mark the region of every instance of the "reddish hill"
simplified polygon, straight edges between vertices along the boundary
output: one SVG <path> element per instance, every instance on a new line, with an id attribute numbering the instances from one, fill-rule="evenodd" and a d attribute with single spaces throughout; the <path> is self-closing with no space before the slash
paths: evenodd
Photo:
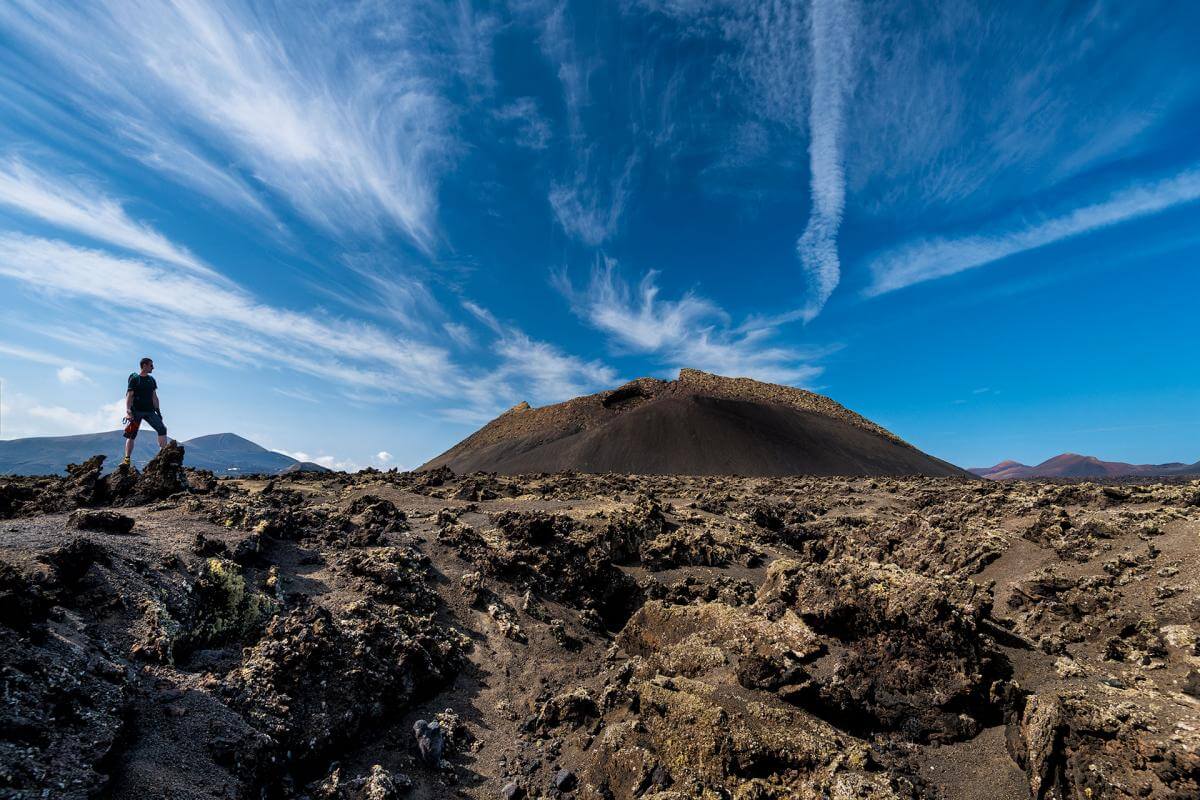
<path id="1" fill-rule="evenodd" d="M 1179 462 L 1163 464 L 1135 464 L 1103 461 L 1095 457 L 1069 453 L 1063 453 L 1031 467 L 1009 459 L 991 467 L 971 468 L 970 472 L 981 477 L 996 480 L 1044 478 L 1108 478 L 1138 476 L 1160 476 L 1200 474 L 1200 462 L 1190 465 Z"/>
<path id="2" fill-rule="evenodd" d="M 675 381 L 640 378 L 616 389 L 534 409 L 523 402 L 421 468 L 448 466 L 456 472 L 489 471 L 509 474 L 564 471 L 707 475 L 736 474 L 751 476 L 812 475 L 899 475 L 970 476 L 964 470 L 925 454 L 888 431 L 822 395 L 798 389 L 685 369 Z"/>

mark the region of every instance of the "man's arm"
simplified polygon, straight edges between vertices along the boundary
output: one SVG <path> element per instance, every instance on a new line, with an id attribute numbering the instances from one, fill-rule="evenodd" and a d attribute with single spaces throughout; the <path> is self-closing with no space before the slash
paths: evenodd
<path id="1" fill-rule="evenodd" d="M 127 391 L 125 400 L 126 414 L 128 417 L 132 417 L 132 405 L 134 394 L 133 390 L 131 389 Z"/>
<path id="2" fill-rule="evenodd" d="M 156 413 L 157 411 L 161 415 L 158 395 L 156 390 L 154 390 L 153 395 L 153 402 Z"/>

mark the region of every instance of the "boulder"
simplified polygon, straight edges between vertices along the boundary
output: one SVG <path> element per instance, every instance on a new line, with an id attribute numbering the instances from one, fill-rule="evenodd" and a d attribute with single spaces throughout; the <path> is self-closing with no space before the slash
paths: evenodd
<path id="1" fill-rule="evenodd" d="M 80 509 L 71 513 L 67 521 L 67 527 L 83 530 L 91 530 L 114 534 L 128 534 L 132 531 L 135 522 L 133 518 L 113 511 L 101 510 Z"/>
<path id="2" fill-rule="evenodd" d="M 917 741 L 950 741 L 975 736 L 985 722 L 998 721 L 998 709 L 992 697 L 993 684 L 1000 678 L 1006 664 L 980 629 L 991 608 L 991 592 L 970 582 L 927 577 L 896 566 L 845 557 L 816 564 L 784 560 L 773 563 L 756 604 L 773 619 L 792 611 L 817 633 L 827 648 L 827 655 L 807 667 L 805 677 L 789 689 L 789 698 L 844 729 L 861 733 L 877 730 L 895 731 Z"/>

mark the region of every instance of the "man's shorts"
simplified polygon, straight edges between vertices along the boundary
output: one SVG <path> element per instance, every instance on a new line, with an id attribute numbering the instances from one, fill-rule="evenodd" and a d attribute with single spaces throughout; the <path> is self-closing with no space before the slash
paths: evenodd
<path id="1" fill-rule="evenodd" d="M 136 438 L 140 425 L 143 420 L 147 422 L 156 432 L 160 436 L 165 436 L 167 433 L 167 429 L 159 412 L 151 412 L 133 411 L 131 421 L 124 434 L 125 438 L 132 439 Z"/>

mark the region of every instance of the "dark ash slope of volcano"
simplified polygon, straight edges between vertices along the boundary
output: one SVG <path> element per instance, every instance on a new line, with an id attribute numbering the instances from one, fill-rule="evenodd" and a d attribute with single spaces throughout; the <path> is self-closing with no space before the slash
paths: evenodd
<path id="1" fill-rule="evenodd" d="M 825 397 L 802 390 L 743 379 L 731 379 L 685 369 L 676 382 L 642 378 L 616 389 L 536 409 L 523 404 L 509 411 L 446 452 L 422 466 L 422 470 L 446 466 L 458 473 L 480 471 L 511 474 L 573 470 L 601 473 L 779 476 L 788 475 L 890 475 L 969 476 L 965 471 L 917 450 L 891 433 Z"/>

